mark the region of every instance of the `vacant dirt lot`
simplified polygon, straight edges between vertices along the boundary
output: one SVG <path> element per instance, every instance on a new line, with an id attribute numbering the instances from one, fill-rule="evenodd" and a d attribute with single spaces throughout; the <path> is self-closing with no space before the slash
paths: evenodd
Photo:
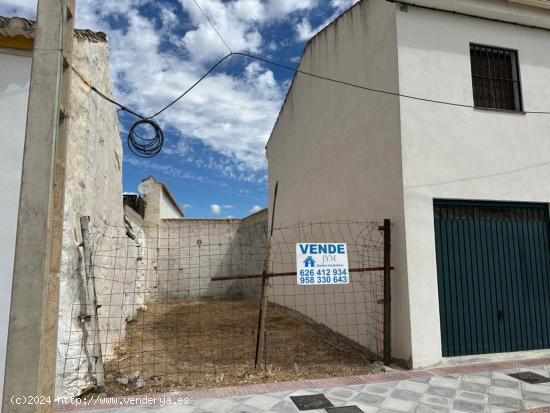
<path id="1" fill-rule="evenodd" d="M 250 300 L 211 299 L 191 302 L 171 302 L 148 305 L 128 327 L 126 341 L 116 349 L 116 358 L 105 364 L 106 382 L 106 393 L 110 395 L 167 391 L 172 389 L 189 390 L 204 387 L 228 386 L 245 384 L 373 373 L 383 371 L 380 363 L 370 363 L 367 351 L 339 335 L 289 309 L 273 304 L 268 307 L 266 350 L 267 358 L 262 360 L 260 369 L 254 369 L 254 363 L 258 317 L 258 304 Z"/>

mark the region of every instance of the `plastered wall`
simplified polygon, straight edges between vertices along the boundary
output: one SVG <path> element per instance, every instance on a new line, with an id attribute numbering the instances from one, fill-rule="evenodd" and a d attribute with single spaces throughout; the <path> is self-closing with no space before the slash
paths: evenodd
<path id="1" fill-rule="evenodd" d="M 267 146 L 267 154 L 269 165 L 269 205 L 273 205 L 273 192 L 277 180 L 279 185 L 275 218 L 276 226 L 294 225 L 300 222 L 324 222 L 334 220 L 380 221 L 386 218 L 392 219 L 392 254 L 395 270 L 392 274 L 393 312 L 392 316 L 393 356 L 407 361 L 411 356 L 409 318 L 408 286 L 406 271 L 399 112 L 399 102 L 396 98 L 297 74 L 282 109 Z M 361 2 L 321 32 L 306 46 L 300 66 L 302 70 L 356 84 L 391 91 L 399 91 L 395 6 L 387 1 L 370 0 Z M 357 328 L 368 329 L 367 325 L 357 321 Z M 354 308 L 353 314 L 365 312 Z M 329 327 L 338 324 L 331 321 Z"/>
<path id="2" fill-rule="evenodd" d="M 400 103 L 402 140 L 404 198 L 411 314 L 413 363 L 415 367 L 423 367 L 441 361 L 441 345 L 433 209 L 433 198 L 505 201 L 550 202 L 550 166 L 548 156 L 550 152 L 550 116 L 502 112 L 446 106 L 402 98 Z M 470 42 L 518 50 L 525 111 L 540 111 L 550 109 L 550 56 L 546 51 L 550 42 L 550 32 L 416 8 L 410 6 L 407 11 L 397 11 L 397 27 L 399 50 L 399 80 L 401 93 L 469 105 L 473 105 L 473 98 L 469 46 Z M 481 9 L 498 8 L 499 17 L 536 16 L 538 24 L 550 24 L 550 11 L 531 8 L 519 8 L 505 3 L 464 1 L 460 7 L 462 11 L 477 12 Z"/>
<path id="3" fill-rule="evenodd" d="M 91 216 L 92 249 L 100 251 L 95 259 L 96 286 L 99 308 L 99 325 L 103 355 L 112 355 L 114 345 L 124 338 L 126 318 L 132 315 L 143 300 L 139 278 L 144 276 L 144 272 L 138 268 L 136 262 L 143 249 L 138 248 L 139 239 L 133 240 L 127 237 L 122 201 L 122 150 L 115 108 L 94 94 L 73 74 L 70 100 L 71 100 L 69 127 L 63 238 L 62 263 L 60 278 L 60 299 L 56 390 L 57 396 L 77 395 L 92 383 L 92 376 L 86 371 L 89 355 L 86 351 L 86 341 L 92 339 L 91 334 L 85 334 L 85 323 L 80 323 L 78 316 L 85 312 L 86 295 L 83 280 L 85 279 L 80 216 Z M 95 42 L 76 38 L 74 42 L 73 64 L 78 71 L 94 85 L 108 95 L 112 93 L 109 72 L 107 43 Z M 125 284 L 133 287 L 125 290 Z M 111 334 L 107 338 L 103 331 Z"/>
<path id="4" fill-rule="evenodd" d="M 157 300 L 188 299 L 215 297 L 257 297 L 259 293 L 259 280 L 233 281 L 212 281 L 213 277 L 256 274 L 261 274 L 266 256 L 267 212 L 265 210 L 248 219 L 166 219 L 161 221 L 160 234 L 158 239 Z"/>

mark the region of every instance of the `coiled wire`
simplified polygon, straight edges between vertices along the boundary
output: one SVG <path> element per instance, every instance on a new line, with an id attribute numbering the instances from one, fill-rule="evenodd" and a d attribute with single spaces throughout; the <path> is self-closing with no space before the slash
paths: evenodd
<path id="1" fill-rule="evenodd" d="M 128 134 L 128 147 L 135 155 L 144 158 L 150 158 L 156 156 L 161 152 L 164 142 L 164 136 L 161 127 L 153 119 L 145 118 L 134 123 L 131 128 Z M 146 125 L 148 129 L 152 128 L 153 134 L 148 130 L 146 136 L 136 133 L 140 128 L 143 129 Z"/>

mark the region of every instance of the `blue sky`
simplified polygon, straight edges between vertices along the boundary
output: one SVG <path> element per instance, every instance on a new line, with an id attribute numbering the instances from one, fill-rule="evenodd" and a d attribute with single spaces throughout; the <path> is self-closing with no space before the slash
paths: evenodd
<path id="1" fill-rule="evenodd" d="M 165 145 L 161 154 L 151 159 L 139 159 L 127 149 L 125 132 L 131 127 L 134 117 L 121 113 L 119 117 L 124 150 L 123 185 L 126 192 L 135 192 L 140 181 L 150 175 L 167 184 L 189 217 L 241 217 L 267 206 L 267 165 L 264 148 L 293 75 L 293 73 L 239 57 L 234 57 L 225 63 L 187 96 L 157 119 L 165 134 Z M 105 31 L 110 39 L 110 70 L 117 100 L 145 115 L 154 113 L 197 80 L 210 66 L 227 53 L 225 46 L 191 0 L 77 0 L 77 27 Z M 306 41 L 344 10 L 358 0 L 196 0 L 218 29 L 233 51 L 254 53 L 293 66 L 297 65 Z M 0 0 L 0 15 L 35 18 L 36 0 Z"/>

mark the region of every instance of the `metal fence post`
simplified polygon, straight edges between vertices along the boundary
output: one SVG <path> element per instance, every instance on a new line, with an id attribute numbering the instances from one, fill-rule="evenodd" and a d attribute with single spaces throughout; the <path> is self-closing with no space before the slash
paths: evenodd
<path id="1" fill-rule="evenodd" d="M 86 314 L 82 315 L 79 321 L 85 324 L 88 334 L 91 335 L 91 343 L 86 342 L 82 343 L 89 348 L 91 357 L 89 361 L 89 371 L 92 376 L 91 379 L 94 380 L 97 388 L 104 388 L 104 369 L 103 365 L 99 326 L 97 295 L 95 285 L 95 280 L 92 256 L 92 251 L 90 243 L 90 216 L 83 216 L 80 218 L 83 241 L 84 259 L 84 266 L 86 278 L 85 282 L 86 304 Z"/>
<path id="2" fill-rule="evenodd" d="M 389 365 L 391 360 L 391 268 L 391 222 L 389 219 L 385 219 L 383 228 L 384 238 L 384 340 L 383 359 L 384 365 Z"/>

